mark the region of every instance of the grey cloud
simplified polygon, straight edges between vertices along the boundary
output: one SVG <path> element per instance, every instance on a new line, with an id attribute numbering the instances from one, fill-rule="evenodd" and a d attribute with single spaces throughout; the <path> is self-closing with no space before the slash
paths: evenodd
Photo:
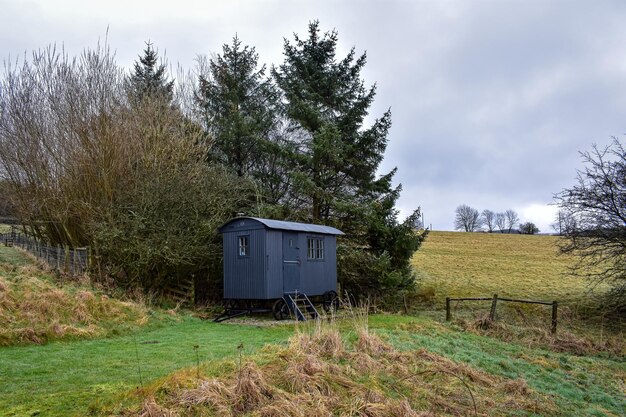
<path id="1" fill-rule="evenodd" d="M 394 1 L 251 1 L 208 3 L 182 1 L 158 4 L 154 13 L 135 18 L 124 11 L 123 2 L 107 3 L 106 14 L 84 2 L 49 17 L 38 4 L 0 1 L 0 50 L 5 58 L 55 42 L 64 43 L 71 54 L 96 43 L 109 25 L 109 44 L 116 50 L 121 64 L 130 66 L 148 38 L 174 62 L 190 68 L 196 55 L 216 52 L 237 33 L 244 42 L 255 46 L 263 62 L 280 65 L 283 38 L 305 32 L 307 21 L 318 18 L 325 29 L 337 28 L 343 53 L 354 45 L 359 53 L 367 50 L 368 60 L 364 75 L 368 84 L 377 83 L 378 94 L 370 115 L 373 120 L 391 106 L 393 118 L 389 147 L 381 172 L 398 167 L 397 181 L 405 186 L 399 204 L 404 214 L 421 204 L 428 222 L 441 229 L 451 229 L 455 207 L 462 203 L 495 210 L 550 203 L 552 194 L 571 184 L 580 163 L 577 151 L 588 149 L 592 143 L 608 144 L 610 136 L 625 132 L 623 117 L 626 99 L 626 3 L 619 1 Z"/>

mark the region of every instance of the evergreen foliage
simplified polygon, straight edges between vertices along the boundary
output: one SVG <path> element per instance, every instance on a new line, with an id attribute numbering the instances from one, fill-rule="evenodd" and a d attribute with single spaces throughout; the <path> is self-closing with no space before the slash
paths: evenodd
<path id="1" fill-rule="evenodd" d="M 293 43 L 285 39 L 284 48 L 285 62 L 272 71 L 277 83 L 284 95 L 284 114 L 289 124 L 289 138 L 297 151 L 291 158 L 292 162 L 290 197 L 296 217 L 317 223 L 333 224 L 347 234 L 339 249 L 339 274 L 343 289 L 358 294 L 373 294 L 411 287 L 413 280 L 409 259 L 425 237 L 425 233 L 417 233 L 412 226 L 419 215 L 418 210 L 403 223 L 398 222 L 395 206 L 401 187 L 392 188 L 392 180 L 395 170 L 377 179 L 377 171 L 386 149 L 388 132 L 391 125 L 391 114 L 389 109 L 369 127 L 364 126 L 364 120 L 375 97 L 376 87 L 366 88 L 360 74 L 366 62 L 366 54 L 357 57 L 354 48 L 342 59 L 336 57 L 338 34 L 335 30 L 321 35 L 318 21 L 309 24 L 307 39 L 302 39 L 296 35 Z"/>
<path id="2" fill-rule="evenodd" d="M 277 110 L 279 94 L 272 80 L 265 75 L 266 67 L 258 64 L 258 56 L 254 47 L 244 46 L 239 38 L 235 35 L 231 45 L 223 44 L 222 53 L 209 61 L 208 73 L 199 75 L 198 87 L 195 93 L 195 101 L 200 111 L 202 124 L 213 142 L 208 155 L 210 161 L 218 162 L 234 172 L 239 177 L 249 177 L 256 181 L 258 188 L 255 198 L 259 206 L 258 211 L 273 210 L 278 217 L 283 217 L 277 204 L 284 199 L 289 178 L 286 172 L 289 168 L 289 163 L 284 159 L 289 145 L 284 139 L 281 130 L 281 123 Z"/>
<path id="3" fill-rule="evenodd" d="M 174 80 L 168 80 L 167 72 L 165 64 L 158 64 L 158 53 L 153 47 L 152 43 L 148 41 L 143 52 L 143 56 L 139 56 L 139 61 L 134 63 L 134 69 L 128 80 L 128 93 L 131 104 L 136 105 L 148 97 L 170 103 L 173 97 Z"/>
<path id="4" fill-rule="evenodd" d="M 540 230 L 538 228 L 534 223 L 530 222 L 526 222 L 524 223 L 520 223 L 519 228 L 519 232 L 522 234 L 527 234 L 531 235 L 539 233 Z"/>
<path id="5" fill-rule="evenodd" d="M 346 232 L 338 247 L 340 288 L 356 295 L 394 295 L 415 283 L 409 260 L 427 234 L 417 230 L 419 209 L 401 223 L 395 206 L 402 187 L 393 187 L 394 170 L 381 176 L 377 173 L 387 145 L 392 113 L 388 110 L 370 125 L 364 123 L 376 94 L 376 86 L 366 87 L 361 75 L 367 58 L 351 49 L 344 58 L 337 57 L 338 32 L 321 33 L 318 22 L 311 22 L 307 38 L 284 42 L 285 61 L 268 76 L 254 48 L 243 44 L 237 37 L 210 61 L 195 87 L 179 80 L 174 97 L 174 85 L 150 41 L 128 76 L 107 50 L 88 51 L 77 61 L 50 49 L 34 55 L 32 62 L 8 72 L 0 81 L 0 185 L 9 188 L 18 219 L 36 235 L 54 244 L 92 247 L 99 277 L 117 285 L 157 292 L 190 277 L 208 278 L 213 286 L 204 292 L 218 295 L 220 254 L 217 226 L 240 211 L 265 217 L 329 224 Z"/>

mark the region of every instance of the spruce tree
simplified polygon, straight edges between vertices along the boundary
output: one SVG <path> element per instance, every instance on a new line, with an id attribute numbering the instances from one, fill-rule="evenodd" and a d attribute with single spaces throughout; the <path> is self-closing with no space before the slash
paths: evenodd
<path id="1" fill-rule="evenodd" d="M 286 39 L 284 43 L 284 63 L 273 70 L 273 75 L 284 96 L 284 113 L 290 124 L 291 139 L 299 151 L 293 155 L 291 194 L 301 217 L 310 221 L 335 225 L 348 234 L 341 244 L 339 271 L 343 288 L 359 294 L 390 292 L 410 287 L 414 282 L 409 261 L 426 235 L 415 233 L 412 226 L 419 215 L 418 210 L 402 223 L 398 222 L 395 206 L 401 187 L 392 188 L 392 180 L 395 170 L 377 179 L 377 172 L 388 142 L 387 135 L 392 122 L 389 109 L 370 126 L 365 126 L 364 120 L 375 97 L 376 86 L 365 88 L 361 75 L 366 59 L 366 54 L 357 56 L 353 47 L 343 59 L 336 58 L 338 35 L 336 31 L 320 34 L 319 22 L 315 21 L 309 24 L 307 39 L 302 39 L 296 35 L 293 43 Z"/>
<path id="2" fill-rule="evenodd" d="M 223 45 L 221 54 L 209 61 L 209 74 L 200 76 L 196 100 L 201 109 L 206 129 L 213 138 L 213 157 L 224 165 L 233 169 L 239 177 L 250 175 L 254 170 L 261 142 L 268 136 L 274 122 L 271 110 L 270 98 L 272 89 L 271 82 L 264 77 L 265 67 L 258 68 L 258 55 L 253 47 L 242 47 L 239 38 L 234 37 L 232 45 Z"/>
<path id="3" fill-rule="evenodd" d="M 138 105 L 143 100 L 149 97 L 153 99 L 162 100 L 168 104 L 172 102 L 173 94 L 174 80 L 168 80 L 167 72 L 165 64 L 158 64 L 158 52 L 154 49 L 152 44 L 148 41 L 143 52 L 143 56 L 139 56 L 139 61 L 134 63 L 134 68 L 128 80 L 128 93 L 131 104 Z"/>
<path id="4" fill-rule="evenodd" d="M 224 44 L 222 53 L 209 61 L 209 74 L 200 75 L 196 101 L 201 111 L 206 130 L 212 137 L 214 141 L 210 157 L 233 170 L 239 177 L 248 176 L 262 180 L 268 164 L 267 157 L 272 152 L 272 141 L 277 121 L 274 109 L 277 98 L 277 93 L 272 81 L 265 76 L 265 65 L 259 67 L 257 54 L 254 47 L 242 46 L 241 41 L 235 36 L 231 45 Z"/>

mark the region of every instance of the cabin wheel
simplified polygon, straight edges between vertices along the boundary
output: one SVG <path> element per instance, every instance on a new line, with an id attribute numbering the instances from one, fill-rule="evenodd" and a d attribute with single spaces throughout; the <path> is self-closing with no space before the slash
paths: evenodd
<path id="1" fill-rule="evenodd" d="M 331 290 L 324 293 L 323 308 L 326 313 L 336 312 L 339 308 L 339 299 L 338 295 L 335 291 Z"/>
<path id="2" fill-rule="evenodd" d="M 285 301 L 282 298 L 277 300 L 274 304 L 272 309 L 273 315 L 276 320 L 284 320 L 289 318 L 290 317 L 290 313 L 289 308 Z"/>

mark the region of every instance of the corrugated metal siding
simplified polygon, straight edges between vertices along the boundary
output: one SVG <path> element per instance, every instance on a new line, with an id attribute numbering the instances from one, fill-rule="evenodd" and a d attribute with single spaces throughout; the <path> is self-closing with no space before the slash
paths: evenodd
<path id="1" fill-rule="evenodd" d="M 283 297 L 283 280 L 282 231 L 267 230 L 266 233 L 266 273 L 267 295 L 268 299 Z"/>
<path id="2" fill-rule="evenodd" d="M 224 244 L 224 297 L 230 299 L 273 299 L 282 297 L 284 288 L 283 239 L 283 230 L 266 229 L 266 225 L 254 218 L 238 218 L 230 221 L 221 228 Z M 312 296 L 319 295 L 337 288 L 336 249 L 336 239 L 333 234 L 297 232 L 297 244 L 300 261 L 298 290 Z M 325 238 L 325 261 L 307 260 L 307 237 Z M 238 236 L 249 235 L 250 256 L 246 257 L 238 257 Z"/>
<path id="3" fill-rule="evenodd" d="M 238 231 L 224 233 L 224 298 L 243 299 L 267 299 L 267 288 L 265 280 L 266 276 L 265 271 L 266 256 L 265 241 L 265 229 Z M 242 257 L 238 256 L 238 236 L 249 235 L 249 241 L 250 255 L 246 257 Z"/>
<path id="4" fill-rule="evenodd" d="M 319 236 L 302 233 L 300 236 L 303 243 L 300 247 L 304 249 L 301 255 L 302 262 L 301 281 L 301 286 L 300 290 L 311 296 L 321 295 L 328 291 L 332 290 L 336 291 L 337 274 L 336 273 L 336 240 L 334 236 Z M 308 260 L 307 248 L 307 237 L 324 238 L 324 246 L 325 258 L 323 261 L 317 260 Z"/>

